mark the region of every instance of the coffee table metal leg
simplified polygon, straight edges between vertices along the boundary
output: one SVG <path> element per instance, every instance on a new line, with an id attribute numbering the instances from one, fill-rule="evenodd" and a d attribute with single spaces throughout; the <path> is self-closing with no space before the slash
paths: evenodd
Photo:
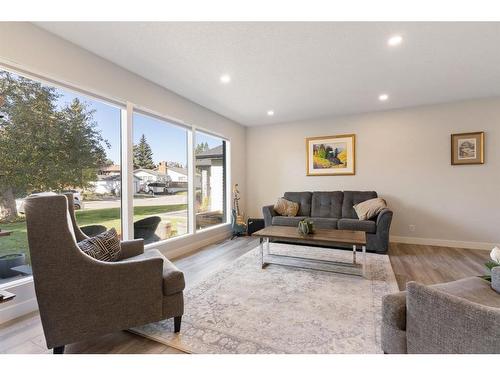
<path id="1" fill-rule="evenodd" d="M 353 264 L 356 264 L 356 245 L 353 245 Z"/>
<path id="2" fill-rule="evenodd" d="M 263 268 L 268 264 L 264 262 L 264 242 L 267 251 L 267 254 L 269 254 L 269 238 L 265 238 L 263 239 L 265 240 L 260 243 L 261 253 L 261 268 Z"/>
<path id="3" fill-rule="evenodd" d="M 362 246 L 363 257 L 362 270 L 363 277 L 366 277 L 366 265 L 367 261 L 366 252 L 366 246 Z"/>

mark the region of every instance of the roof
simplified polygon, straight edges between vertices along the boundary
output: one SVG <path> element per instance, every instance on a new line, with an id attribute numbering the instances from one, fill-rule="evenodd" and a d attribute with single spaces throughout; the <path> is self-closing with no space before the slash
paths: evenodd
<path id="1" fill-rule="evenodd" d="M 187 168 L 175 167 L 167 167 L 167 174 L 169 169 L 180 174 L 186 175 L 187 177 L 188 172 Z"/>
<path id="2" fill-rule="evenodd" d="M 220 145 L 213 148 L 207 150 L 200 153 L 196 154 L 196 159 L 218 158 L 222 158 L 223 154 L 223 145 Z"/>
<path id="3" fill-rule="evenodd" d="M 155 170 L 150 169 L 138 168 L 140 169 L 135 169 L 133 172 L 134 174 L 138 172 L 143 172 L 148 173 L 152 175 L 159 176 L 165 176 L 165 174 L 163 173 L 161 173 Z"/>
<path id="4" fill-rule="evenodd" d="M 119 165 L 114 164 L 110 165 L 104 166 L 99 169 L 102 171 L 119 172 L 121 171 L 121 166 Z"/>

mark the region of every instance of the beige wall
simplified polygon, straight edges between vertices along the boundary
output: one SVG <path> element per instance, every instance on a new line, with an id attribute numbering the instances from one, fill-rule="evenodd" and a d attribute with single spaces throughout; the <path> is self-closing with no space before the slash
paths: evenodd
<path id="1" fill-rule="evenodd" d="M 457 241 L 475 242 L 469 246 L 488 248 L 493 243 L 500 243 L 500 99 L 488 99 L 345 117 L 305 121 L 247 129 L 247 199 L 248 215 L 261 217 L 261 206 L 271 204 L 286 191 L 317 190 L 375 190 L 386 199 L 395 213 L 391 233 L 395 236 L 413 237 L 399 240 L 426 243 L 422 239 L 438 239 L 432 243 L 453 244 Z M 357 138 L 356 151 L 356 176 L 340 176 L 306 177 L 305 172 L 305 137 L 340 134 L 355 133 Z M 486 131 L 486 164 L 470 166 L 450 166 L 450 134 L 470 131 Z M 410 223 L 417 227 L 414 232 L 409 231 Z"/>

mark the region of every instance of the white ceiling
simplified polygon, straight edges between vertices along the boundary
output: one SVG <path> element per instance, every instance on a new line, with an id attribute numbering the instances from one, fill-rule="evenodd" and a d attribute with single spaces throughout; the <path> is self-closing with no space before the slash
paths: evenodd
<path id="1" fill-rule="evenodd" d="M 500 23 L 223 23 L 77 22 L 65 23 L 44 22 L 37 25 L 94 53 L 216 112 L 245 125 L 261 125 L 336 115 L 350 114 L 500 95 Z M 389 47 L 386 40 L 393 34 L 401 34 L 405 41 L 398 47 Z M 218 78 L 225 73 L 231 74 L 232 81 L 227 85 L 222 85 Z M 387 102 L 379 102 L 377 96 L 386 92 L 391 96 Z M 275 111 L 274 117 L 268 117 L 266 113 L 270 108 Z"/>

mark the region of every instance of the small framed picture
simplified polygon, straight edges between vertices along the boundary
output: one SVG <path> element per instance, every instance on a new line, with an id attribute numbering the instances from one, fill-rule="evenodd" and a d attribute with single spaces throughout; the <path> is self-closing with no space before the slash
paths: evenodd
<path id="1" fill-rule="evenodd" d="M 346 175 L 355 175 L 355 134 L 348 134 L 342 135 L 315 137 L 306 138 L 306 170 L 307 176 L 323 176 Z"/>
<path id="2" fill-rule="evenodd" d="M 475 132 L 471 133 L 451 134 L 451 165 L 477 164 L 484 164 L 484 132 Z"/>

